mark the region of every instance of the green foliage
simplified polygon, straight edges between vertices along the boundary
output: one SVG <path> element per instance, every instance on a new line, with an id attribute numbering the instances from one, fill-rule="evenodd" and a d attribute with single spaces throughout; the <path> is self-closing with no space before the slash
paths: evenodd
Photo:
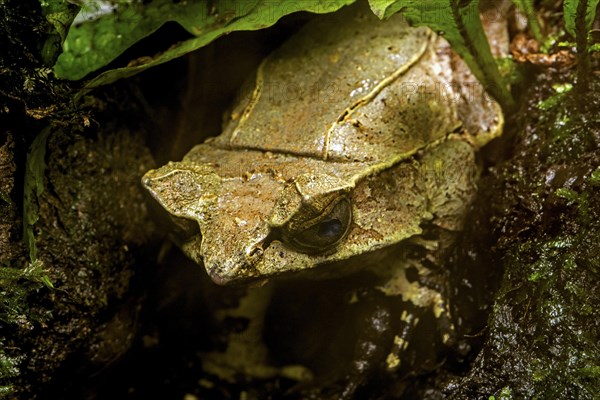
<path id="1" fill-rule="evenodd" d="M 441 0 L 369 0 L 373 12 L 380 18 L 386 18 L 400 11 L 412 25 L 425 25 L 438 32 L 442 33 L 452 46 L 455 51 L 463 58 L 475 76 L 484 86 L 489 93 L 507 110 L 514 109 L 514 101 L 507 87 L 502 79 L 492 54 L 479 17 L 479 1 Z"/>
<path id="2" fill-rule="evenodd" d="M 592 24 L 595 18 L 597 6 L 600 0 L 564 0 L 563 6 L 565 25 L 566 30 L 575 38 L 576 42 L 579 61 L 578 66 L 578 86 L 581 91 L 586 91 L 589 87 L 589 83 L 591 71 L 591 63 L 589 53 L 589 33 L 592 27 Z"/>
<path id="3" fill-rule="evenodd" d="M 292 2 L 281 0 L 264 0 L 242 1 L 221 0 L 209 2 L 195 0 L 176 2 L 169 0 L 155 0 L 147 4 L 140 2 L 119 4 L 113 13 L 103 15 L 98 18 L 84 22 L 71 28 L 63 46 L 63 51 L 54 68 L 56 74 L 60 77 L 72 80 L 78 80 L 105 66 L 135 43 L 156 31 L 165 23 L 171 21 L 179 24 L 195 37 L 172 46 L 162 53 L 132 61 L 128 66 L 104 72 L 86 84 L 88 88 L 110 83 L 118 79 L 131 76 L 146 69 L 168 61 L 204 46 L 222 35 L 235 31 L 263 29 L 272 25 L 285 15 L 299 11 L 308 11 L 318 13 L 326 13 L 335 11 L 344 5 L 351 3 L 355 0 L 329 0 L 325 1 L 301 0 Z"/>
<path id="4" fill-rule="evenodd" d="M 57 76 L 71 80 L 79 80 L 106 66 L 134 44 L 156 31 L 167 22 L 176 22 L 195 37 L 175 44 L 161 53 L 133 60 L 127 66 L 105 71 L 84 84 L 86 89 L 113 82 L 118 79 L 132 76 L 153 66 L 161 64 L 204 46 L 222 35 L 239 30 L 254 30 L 269 27 L 283 16 L 298 11 L 321 13 L 333 12 L 355 0 L 318 1 L 304 0 L 291 2 L 268 0 L 239 1 L 223 0 L 208 2 L 199 1 L 175 2 L 170 0 L 155 0 L 147 4 L 140 2 L 114 2 L 114 11 L 102 15 L 93 12 L 95 1 L 79 1 L 82 6 L 80 15 L 85 21 L 71 27 L 63 44 L 63 51 L 54 67 Z M 479 18 L 479 1 L 407 0 L 370 0 L 372 11 L 381 18 L 386 18 L 400 10 L 412 24 L 426 25 L 443 34 L 467 63 L 475 75 L 490 93 L 507 109 L 513 109 L 514 102 L 493 58 Z M 531 2 L 523 0 L 522 4 L 529 7 Z M 87 14 L 90 18 L 85 20 Z"/>
<path id="5" fill-rule="evenodd" d="M 564 0 L 563 5 L 564 17 L 566 30 L 574 37 L 578 37 L 580 35 L 587 37 L 588 33 L 591 29 L 595 16 L 599 0 Z"/>

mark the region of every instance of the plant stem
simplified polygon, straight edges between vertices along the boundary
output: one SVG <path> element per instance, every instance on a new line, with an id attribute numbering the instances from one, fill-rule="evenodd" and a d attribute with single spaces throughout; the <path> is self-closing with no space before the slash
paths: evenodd
<path id="1" fill-rule="evenodd" d="M 580 92 L 585 92 L 589 90 L 589 78 L 591 71 L 591 66 L 588 51 L 588 34 L 586 24 L 586 13 L 588 6 L 588 0 L 580 0 L 577 7 L 575 22 L 576 30 L 576 45 L 578 57 L 577 83 L 577 87 Z"/>
<path id="2" fill-rule="evenodd" d="M 514 110 L 516 106 L 512 95 L 503 82 L 491 52 L 487 40 L 485 44 L 486 49 L 482 49 L 475 44 L 476 42 L 475 38 L 471 35 L 472 31 L 469 30 L 465 21 L 465 16 L 461 15 L 461 6 L 460 1 L 454 0 L 451 4 L 452 15 L 459 33 L 463 39 L 467 49 L 473 57 L 474 62 L 477 64 L 483 76 L 483 81 L 481 82 L 489 93 L 497 100 L 505 111 Z M 470 10 L 476 10 L 476 16 L 471 18 L 477 18 L 478 28 L 471 28 L 479 30 L 481 35 L 485 36 L 483 28 L 479 19 L 479 11 L 478 7 Z M 468 10 L 466 6 L 462 6 L 464 10 Z"/>
<path id="3" fill-rule="evenodd" d="M 531 32 L 536 41 L 541 44 L 545 40 L 541 32 L 541 28 L 536 14 L 533 5 L 533 1 L 530 0 L 520 1 L 522 7 L 522 11 L 523 11 L 528 21 Z"/>

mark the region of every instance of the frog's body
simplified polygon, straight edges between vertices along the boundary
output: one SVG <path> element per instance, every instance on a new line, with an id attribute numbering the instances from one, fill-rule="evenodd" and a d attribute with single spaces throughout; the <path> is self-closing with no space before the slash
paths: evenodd
<path id="1" fill-rule="evenodd" d="M 353 265 L 377 264 L 383 253 L 408 240 L 419 241 L 435 252 L 448 245 L 419 239 L 425 224 L 449 231 L 459 231 L 467 208 L 474 194 L 477 172 L 475 149 L 501 133 L 502 116 L 496 103 L 472 91 L 474 79 L 462 70 L 460 80 L 455 76 L 448 48 L 427 28 L 409 28 L 399 15 L 383 23 L 368 12 L 352 10 L 317 19 L 268 57 L 257 70 L 254 87 L 234 108 L 222 134 L 193 148 L 181 162 L 172 162 L 145 175 L 143 183 L 171 215 L 198 222 L 201 234 L 180 239 L 180 246 L 191 259 L 204 264 L 213 281 L 222 284 L 308 270 L 342 273 Z M 422 272 L 421 262 L 397 259 L 391 263 L 374 268 L 386 281 L 379 290 L 423 306 L 437 308 L 436 316 L 446 307 L 438 292 L 407 282 L 403 271 L 410 264 Z M 392 368 L 397 361 L 391 356 L 387 363 Z"/>

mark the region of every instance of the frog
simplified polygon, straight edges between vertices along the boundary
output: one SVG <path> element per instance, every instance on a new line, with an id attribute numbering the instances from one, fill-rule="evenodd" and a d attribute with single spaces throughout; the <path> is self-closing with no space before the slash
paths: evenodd
<path id="1" fill-rule="evenodd" d="M 300 365 L 270 366 L 268 348 L 261 342 L 265 316 L 278 281 L 300 279 L 330 280 L 367 271 L 375 277 L 371 287 L 357 289 L 348 296 L 348 303 L 357 303 L 376 294 L 410 304 L 412 312 L 406 309 L 395 316 L 397 332 L 390 333 L 385 354 L 376 361 L 392 372 L 400 369 L 413 329 L 420 323 L 419 310 L 431 314 L 442 326 L 441 343 L 452 343 L 453 329 L 448 302 L 439 284 L 422 284 L 443 274 L 443 257 L 454 244 L 475 196 L 480 168 L 477 151 L 502 133 L 504 118 L 499 104 L 487 94 L 442 37 L 426 27 L 411 27 L 399 13 L 382 22 L 363 6 L 354 6 L 314 19 L 272 53 L 260 65 L 227 116 L 221 133 L 192 148 L 183 158 L 147 172 L 141 180 L 144 187 L 169 215 L 175 225 L 173 240 L 186 256 L 204 268 L 217 287 L 243 287 L 243 294 L 233 308 L 218 311 L 221 322 L 231 316 L 249 321 L 244 332 L 230 334 L 225 352 L 205 355 L 205 369 L 232 382 L 237 375 L 265 378 L 277 375 L 303 381 L 314 379 L 311 369 Z M 362 353 L 358 352 L 353 364 L 365 365 Z"/>

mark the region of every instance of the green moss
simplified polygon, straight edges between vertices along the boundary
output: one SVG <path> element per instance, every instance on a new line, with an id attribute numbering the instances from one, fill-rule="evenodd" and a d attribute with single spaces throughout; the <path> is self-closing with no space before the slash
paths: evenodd
<path id="1" fill-rule="evenodd" d="M 543 399 L 558 398 L 596 399 L 600 385 L 598 362 L 600 354 L 596 339 L 600 336 L 600 323 L 597 317 L 600 300 L 600 244 L 597 240 L 600 230 L 600 155 L 598 151 L 599 101 L 597 97 L 571 89 L 570 85 L 556 82 L 571 82 L 573 77 L 564 74 L 556 76 L 544 76 L 540 86 L 535 86 L 521 117 L 520 137 L 512 158 L 497 168 L 497 173 L 489 186 L 495 199 L 495 230 L 499 233 L 498 248 L 503 257 L 505 274 L 494 305 L 488 328 L 488 338 L 478 361 L 460 392 L 455 398 L 479 398 L 473 393 L 488 396 L 491 392 L 497 400 L 503 387 L 510 387 L 513 398 Z M 600 81 L 591 81 L 592 93 L 600 89 Z"/>
<path id="2" fill-rule="evenodd" d="M 554 392 L 557 398 L 589 398 L 597 387 L 599 368 L 594 364 L 600 355 L 594 344 L 598 326 L 590 321 L 595 319 L 598 296 L 597 278 L 584 262 L 578 266 L 577 259 L 590 260 L 599 255 L 598 245 L 590 249 L 593 255 L 586 254 L 589 243 L 587 239 L 598 232 L 598 227 L 583 229 L 580 234 L 572 236 L 568 234 L 547 242 L 533 242 L 527 252 L 513 254 L 509 269 L 514 275 L 507 289 L 513 290 L 518 285 L 516 298 L 521 300 L 513 304 L 512 312 L 520 316 L 509 323 L 500 319 L 496 321 L 503 324 L 502 330 L 510 332 L 510 337 L 519 337 L 520 344 L 514 343 L 499 351 L 507 357 L 506 351 L 513 352 L 506 360 L 515 359 L 522 365 L 519 380 L 522 393 L 530 384 L 534 393 L 543 396 Z M 530 285 L 518 283 L 520 274 L 526 274 Z M 534 255 L 540 258 L 532 263 L 527 260 Z M 507 312 L 506 308 L 500 307 L 501 312 Z M 532 381 L 528 384 L 524 384 L 528 379 Z"/>
<path id="3" fill-rule="evenodd" d="M 40 261 L 28 264 L 25 268 L 18 268 L 5 265 L 0 266 L 0 320 L 4 326 L 15 326 L 23 330 L 32 330 L 34 322 L 41 322 L 48 319 L 49 314 L 41 314 L 31 311 L 27 300 L 29 294 L 42 288 L 51 285 Z M 4 398 L 13 392 L 12 379 L 19 375 L 19 364 L 23 357 L 18 348 L 12 348 L 10 354 L 4 349 L 3 338 L 0 337 L 0 398 Z"/>
<path id="4" fill-rule="evenodd" d="M 595 186 L 599 186 L 600 184 L 600 167 L 597 167 L 592 173 L 590 177 L 590 183 Z"/>
<path id="5" fill-rule="evenodd" d="M 539 101 L 536 105 L 537 108 L 543 111 L 546 111 L 551 109 L 557 106 L 561 102 L 563 98 L 562 93 L 558 93 L 554 95 Z"/>
<path id="6" fill-rule="evenodd" d="M 41 315 L 32 315 L 29 311 L 27 300 L 27 296 L 30 292 L 39 290 L 44 286 L 51 286 L 45 271 L 44 271 L 42 262 L 38 261 L 32 263 L 28 263 L 25 268 L 20 268 L 5 266 L 0 267 L 0 321 L 6 324 L 13 325 L 18 325 L 28 329 L 31 325 L 31 320 L 36 321 L 40 321 L 46 318 Z"/>
<path id="7" fill-rule="evenodd" d="M 510 387 L 505 386 L 507 387 L 502 388 L 498 394 L 496 395 L 498 396 L 493 395 L 489 397 L 489 400 L 509 400 L 513 398 L 512 396 L 512 392 L 510 388 Z"/>
<path id="8" fill-rule="evenodd" d="M 554 90 L 554 94 L 548 96 L 538 102 L 536 106 L 539 110 L 548 111 L 559 106 L 564 102 L 565 98 L 564 94 L 570 92 L 573 88 L 573 84 L 569 82 L 565 82 L 561 83 L 556 83 L 551 86 Z M 563 126 L 570 121 L 563 113 L 563 117 L 561 121 L 557 120 L 557 124 Z"/>
<path id="9" fill-rule="evenodd" d="M 575 205 L 579 213 L 580 218 L 587 221 L 591 217 L 590 210 L 590 205 L 589 196 L 587 192 L 581 194 L 573 190 L 568 189 L 564 188 L 560 188 L 555 191 L 556 195 L 568 201 L 568 205 Z"/>
<path id="10" fill-rule="evenodd" d="M 1 347 L 4 343 L 0 342 L 0 383 L 0 398 L 5 398 L 14 392 L 13 386 L 8 383 L 10 379 L 16 377 L 19 373 L 18 365 L 20 361 L 20 359 L 16 357 L 11 357 L 7 355 Z"/>

